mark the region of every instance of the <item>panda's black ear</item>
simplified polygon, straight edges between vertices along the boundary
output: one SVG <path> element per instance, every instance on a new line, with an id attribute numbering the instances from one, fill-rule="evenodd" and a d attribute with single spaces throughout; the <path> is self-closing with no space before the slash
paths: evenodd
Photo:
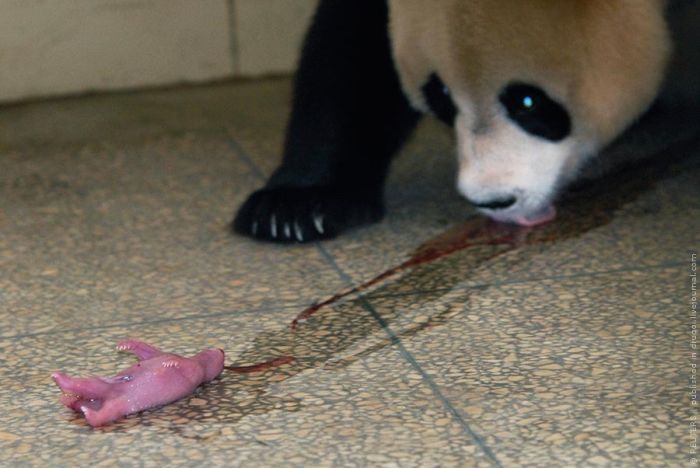
<path id="1" fill-rule="evenodd" d="M 452 99 L 449 89 L 439 77 L 437 74 L 433 73 L 427 82 L 422 88 L 422 92 L 431 112 L 439 119 L 449 125 L 453 127 L 457 113 L 457 109 Z"/>

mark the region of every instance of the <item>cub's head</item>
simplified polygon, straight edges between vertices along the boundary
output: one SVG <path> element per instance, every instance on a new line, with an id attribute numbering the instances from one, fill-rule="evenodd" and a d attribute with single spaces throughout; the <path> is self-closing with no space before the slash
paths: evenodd
<path id="1" fill-rule="evenodd" d="M 649 106 L 658 92 L 670 51 L 670 43 L 664 17 L 663 0 L 435 0 L 391 0 L 391 35 L 396 65 L 406 94 L 417 109 L 432 113 L 456 129 L 459 163 L 458 190 L 472 203 L 495 220 L 531 225 L 548 221 L 555 216 L 553 201 L 561 187 L 573 178 L 581 164 L 617 136 Z"/>

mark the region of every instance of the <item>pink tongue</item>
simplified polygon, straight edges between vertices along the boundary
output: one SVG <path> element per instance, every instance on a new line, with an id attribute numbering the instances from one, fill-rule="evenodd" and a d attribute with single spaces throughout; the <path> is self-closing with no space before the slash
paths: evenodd
<path id="1" fill-rule="evenodd" d="M 528 216 L 521 216 L 516 218 L 515 222 L 520 225 L 530 227 L 546 223 L 553 220 L 557 214 L 556 209 L 553 205 L 549 205 L 540 211 L 532 215 Z"/>

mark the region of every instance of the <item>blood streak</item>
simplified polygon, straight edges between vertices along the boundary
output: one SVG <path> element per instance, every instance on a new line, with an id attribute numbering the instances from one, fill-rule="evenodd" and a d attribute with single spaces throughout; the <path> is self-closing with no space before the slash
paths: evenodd
<path id="1" fill-rule="evenodd" d="M 293 363 L 296 359 L 292 356 L 283 356 L 271 360 L 256 364 L 247 366 L 226 366 L 224 369 L 234 372 L 243 374 L 261 372 L 270 369 Z"/>
<path id="2" fill-rule="evenodd" d="M 295 331 L 300 322 L 307 320 L 321 309 L 351 295 L 362 292 L 400 273 L 420 265 L 425 264 L 450 255 L 458 251 L 477 246 L 516 245 L 529 229 L 517 226 L 497 223 L 479 218 L 457 228 L 450 230 L 420 246 L 409 259 L 398 265 L 385 271 L 368 281 L 313 305 L 304 310 L 292 321 L 291 328 Z"/>

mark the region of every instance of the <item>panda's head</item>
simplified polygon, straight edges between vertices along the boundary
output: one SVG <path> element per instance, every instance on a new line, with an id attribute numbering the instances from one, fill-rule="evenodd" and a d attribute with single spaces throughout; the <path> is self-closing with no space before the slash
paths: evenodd
<path id="1" fill-rule="evenodd" d="M 531 225 L 549 221 L 555 214 L 553 202 L 559 189 L 574 177 L 581 164 L 621 132 L 650 105 L 660 86 L 670 47 L 664 19 L 662 0 L 533 0 L 469 0 L 391 0 L 391 34 L 396 64 L 405 92 L 416 108 L 433 114 L 455 128 L 459 162 L 458 189 L 471 203 L 496 220 Z"/>

